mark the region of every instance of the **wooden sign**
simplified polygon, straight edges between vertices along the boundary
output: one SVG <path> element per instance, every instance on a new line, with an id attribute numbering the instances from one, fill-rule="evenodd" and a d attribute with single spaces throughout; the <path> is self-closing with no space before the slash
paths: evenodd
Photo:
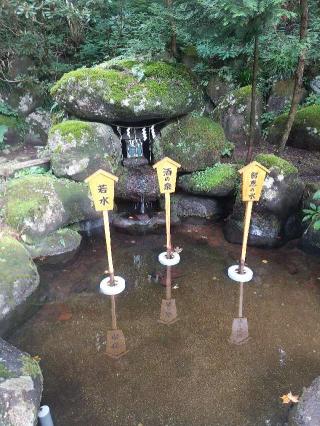
<path id="1" fill-rule="evenodd" d="M 118 359 L 119 358 L 128 352 L 126 348 L 125 338 L 123 333 L 122 330 L 108 330 L 107 333 L 106 354 L 112 358 Z"/>
<path id="2" fill-rule="evenodd" d="M 269 173 L 269 170 L 257 162 L 253 160 L 251 163 L 239 170 L 239 172 L 242 176 L 242 201 L 259 201 L 264 181 L 267 173 Z"/>
<path id="3" fill-rule="evenodd" d="M 169 325 L 175 323 L 177 320 L 177 311 L 176 306 L 175 299 L 163 299 L 162 301 L 159 322 L 163 324 Z"/>
<path id="4" fill-rule="evenodd" d="M 93 199 L 94 205 L 96 211 L 102 211 L 113 210 L 114 204 L 114 186 L 118 179 L 119 178 L 107 172 L 102 170 L 98 170 L 86 179 L 85 182 L 89 184 L 90 191 Z"/>
<path id="5" fill-rule="evenodd" d="M 158 181 L 159 183 L 160 193 L 174 193 L 176 187 L 177 169 L 181 167 L 181 165 L 173 160 L 167 157 L 166 157 L 156 163 L 153 167 L 157 170 Z"/>

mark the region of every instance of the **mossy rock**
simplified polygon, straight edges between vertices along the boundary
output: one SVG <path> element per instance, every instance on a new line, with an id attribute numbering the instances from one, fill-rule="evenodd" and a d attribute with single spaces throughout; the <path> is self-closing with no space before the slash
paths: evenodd
<path id="1" fill-rule="evenodd" d="M 239 177 L 236 167 L 234 165 L 226 164 L 220 164 L 220 163 L 201 171 L 195 172 L 191 174 L 181 176 L 178 180 L 178 186 L 187 192 L 194 194 L 222 197 L 230 195 L 235 190 Z"/>
<path id="2" fill-rule="evenodd" d="M 0 282 L 0 335 L 4 334 L 16 326 L 30 309 L 31 303 L 36 294 L 39 284 L 39 276 L 36 267 L 31 258 L 30 255 L 23 245 L 11 236 L 4 234 L 0 236 L 0 263 L 1 267 Z"/>
<path id="3" fill-rule="evenodd" d="M 290 135 L 289 136 L 287 144 L 294 147 L 314 151 L 320 151 L 320 105 L 312 105 L 300 109 L 296 114 Z M 284 131 L 288 116 L 288 113 L 281 115 L 275 119 L 269 130 L 268 138 L 269 142 L 278 145 L 280 142 Z"/>
<path id="4" fill-rule="evenodd" d="M 51 128 L 49 134 L 48 145 L 50 152 L 51 164 L 54 174 L 59 177 L 68 177 L 78 181 L 82 181 L 97 170 L 102 169 L 108 172 L 115 174 L 121 165 L 122 154 L 121 143 L 118 137 L 116 136 L 111 127 L 101 123 L 97 123 L 74 120 L 69 120 L 56 125 Z"/>
<path id="5" fill-rule="evenodd" d="M 171 198 L 171 213 L 173 218 L 200 218 L 205 219 L 216 220 L 220 219 L 223 214 L 222 204 L 217 199 L 211 199 L 207 197 L 203 197 L 181 194 L 173 194 Z M 162 209 L 166 208 L 165 207 L 164 199 L 162 197 L 161 202 Z"/>
<path id="6" fill-rule="evenodd" d="M 82 238 L 79 233 L 72 229 L 64 228 L 45 236 L 33 239 L 28 239 L 25 242 L 25 246 L 33 259 L 37 259 L 43 263 L 58 264 L 65 263 L 72 259 L 78 250 L 80 246 Z"/>
<path id="7" fill-rule="evenodd" d="M 97 218 L 97 214 L 93 208 L 88 192 L 88 186 L 84 183 L 78 183 L 65 179 L 58 179 L 49 175 L 31 175 L 10 180 L 8 183 L 6 192 L 3 202 L 3 215 L 6 223 L 21 233 L 30 237 L 37 237 L 49 234 L 72 223 L 76 223 L 82 220 Z"/>
<path id="8" fill-rule="evenodd" d="M 32 358 L 29 354 L 21 351 L 0 338 L 0 351 L 1 355 L 0 368 L 0 424 L 3 426 L 36 425 L 38 420 L 37 416 L 40 404 L 43 387 L 43 377 L 38 362 Z"/>
<path id="9" fill-rule="evenodd" d="M 235 90 L 227 94 L 218 105 L 214 112 L 216 119 L 219 120 L 225 132 L 225 134 L 228 140 L 235 143 L 246 143 L 248 139 L 250 120 L 251 98 L 251 86 L 249 85 Z M 255 138 L 259 139 L 261 135 L 261 130 L 260 119 L 262 111 L 262 97 L 258 91 L 256 102 L 256 131 Z"/>
<path id="10" fill-rule="evenodd" d="M 263 153 L 256 156 L 255 160 L 260 163 L 264 166 L 269 169 L 273 168 L 278 169 L 278 171 L 284 175 L 294 174 L 298 174 L 298 169 L 290 162 L 284 159 L 273 154 L 265 154 Z"/>
<path id="11" fill-rule="evenodd" d="M 152 119 L 166 119 L 182 115 L 198 108 L 201 102 L 201 92 L 194 82 L 193 78 L 185 66 L 180 64 L 173 64 L 159 61 L 151 62 L 140 62 L 136 60 L 114 59 L 91 68 L 83 68 L 67 73 L 52 87 L 51 94 L 60 105 L 75 116 L 108 123 L 121 121 L 127 123 Z"/>
<path id="12" fill-rule="evenodd" d="M 225 149 L 232 149 L 233 145 L 226 140 L 222 127 L 210 118 L 196 115 L 189 115 L 167 125 L 162 131 L 161 137 L 155 140 L 153 146 L 153 151 L 156 162 L 166 156 L 170 157 L 182 165 L 180 171 L 186 171 L 190 172 L 204 169 L 214 164 L 220 160 L 222 154 Z"/>
<path id="13" fill-rule="evenodd" d="M 138 167 L 128 168 L 123 167 L 119 174 L 119 180 L 115 187 L 115 194 L 117 198 L 127 200 L 138 202 L 145 201 L 156 201 L 160 196 L 158 181 L 156 171 L 148 165 Z"/>
<path id="14" fill-rule="evenodd" d="M 292 96 L 295 82 L 293 78 L 288 80 L 281 80 L 274 82 L 271 91 L 267 104 L 267 112 L 273 112 L 279 115 L 291 102 Z M 305 99 L 307 92 L 303 87 L 299 94 L 299 103 Z"/>

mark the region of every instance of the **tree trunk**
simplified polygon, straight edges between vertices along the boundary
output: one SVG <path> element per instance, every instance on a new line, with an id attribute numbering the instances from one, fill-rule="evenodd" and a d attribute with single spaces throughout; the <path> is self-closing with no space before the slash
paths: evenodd
<path id="1" fill-rule="evenodd" d="M 286 146 L 294 121 L 298 106 L 300 98 L 300 91 L 302 87 L 303 81 L 303 77 L 305 64 L 306 48 L 303 48 L 300 54 L 296 71 L 294 88 L 293 93 L 290 110 L 288 116 L 285 129 L 283 134 L 281 140 L 278 151 L 281 154 L 284 150 Z M 300 0 L 301 13 L 300 36 L 300 43 L 304 42 L 307 36 L 308 28 L 308 0 Z"/>
<path id="2" fill-rule="evenodd" d="M 251 99 L 250 122 L 248 147 L 246 159 L 246 163 L 249 163 L 252 159 L 253 153 L 254 141 L 256 134 L 256 109 L 257 87 L 257 77 L 258 73 L 259 55 L 259 38 L 256 34 L 254 41 L 254 50 L 253 71 L 252 84 Z"/>
<path id="3" fill-rule="evenodd" d="M 171 19 L 171 34 L 169 50 L 170 52 L 170 56 L 175 57 L 177 57 L 177 46 L 176 29 L 174 19 Z M 165 0 L 165 3 L 168 9 L 170 10 L 172 7 L 172 1 L 174 0 Z"/>

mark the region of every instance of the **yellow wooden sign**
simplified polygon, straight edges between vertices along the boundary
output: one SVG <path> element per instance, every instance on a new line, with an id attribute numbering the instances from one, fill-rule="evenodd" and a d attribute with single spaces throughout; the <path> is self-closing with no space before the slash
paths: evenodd
<path id="1" fill-rule="evenodd" d="M 242 201 L 259 201 L 264 181 L 267 173 L 269 173 L 269 170 L 257 162 L 255 160 L 238 171 L 242 176 Z"/>
<path id="2" fill-rule="evenodd" d="M 114 184 L 118 181 L 118 177 L 115 176 L 105 171 L 100 169 L 87 178 L 85 182 L 89 184 L 90 191 L 92 196 L 95 208 L 98 211 L 102 211 L 113 210 L 114 204 Z"/>
<path id="3" fill-rule="evenodd" d="M 158 180 L 159 184 L 160 192 L 166 194 L 174 193 L 175 192 L 177 173 L 177 169 L 181 167 L 181 165 L 173 160 L 167 157 L 166 157 L 159 161 L 153 166 L 157 171 Z"/>

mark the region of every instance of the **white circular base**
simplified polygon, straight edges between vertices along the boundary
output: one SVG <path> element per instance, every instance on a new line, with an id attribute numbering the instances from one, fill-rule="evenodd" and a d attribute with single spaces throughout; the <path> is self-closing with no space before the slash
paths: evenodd
<path id="1" fill-rule="evenodd" d="M 237 282 L 241 283 L 245 283 L 251 281 L 253 277 L 253 272 L 249 267 L 245 266 L 244 266 L 242 275 L 239 272 L 239 265 L 233 265 L 228 268 L 228 274 L 229 278 Z"/>
<path id="2" fill-rule="evenodd" d="M 44 406 L 41 406 L 38 412 L 39 425 L 42 426 L 54 426 L 53 423 L 49 407 L 46 405 L 42 405 Z"/>
<path id="3" fill-rule="evenodd" d="M 116 295 L 122 292 L 125 288 L 125 280 L 119 276 L 115 276 L 114 279 L 114 285 L 110 285 L 110 277 L 105 278 L 101 281 L 100 286 L 100 292 L 105 295 Z"/>
<path id="4" fill-rule="evenodd" d="M 42 405 L 44 406 L 41 406 L 38 412 L 38 417 L 41 418 L 42 418 L 48 415 L 49 413 L 50 415 L 50 410 L 48 406 L 46 405 Z"/>
<path id="5" fill-rule="evenodd" d="M 177 252 L 173 252 L 171 253 L 172 257 L 171 258 L 167 258 L 167 252 L 163 252 L 159 254 L 158 259 L 160 263 L 161 264 L 167 266 L 172 266 L 177 265 L 180 261 L 180 256 Z"/>

